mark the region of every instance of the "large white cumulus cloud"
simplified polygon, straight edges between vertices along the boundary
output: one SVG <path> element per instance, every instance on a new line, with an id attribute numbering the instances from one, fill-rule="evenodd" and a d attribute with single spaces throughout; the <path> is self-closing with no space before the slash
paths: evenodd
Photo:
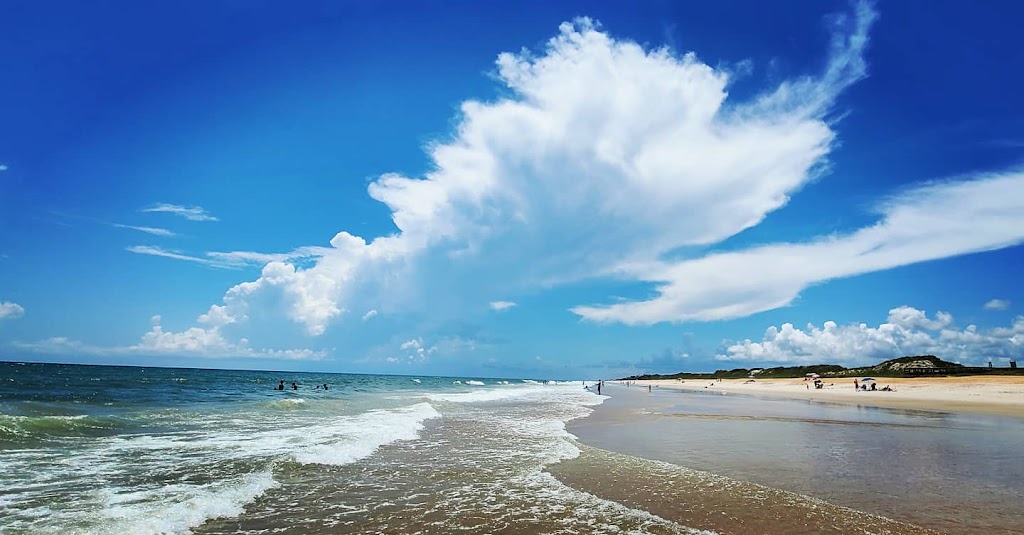
<path id="1" fill-rule="evenodd" d="M 826 70 L 819 76 L 786 81 L 743 103 L 728 100 L 729 72 L 702 63 L 694 54 L 678 55 L 667 49 L 648 50 L 631 41 L 615 39 L 587 18 L 563 24 L 541 53 L 500 54 L 496 73 L 510 95 L 493 102 L 465 101 L 453 139 L 429 147 L 434 169 L 419 178 L 387 173 L 368 186 L 368 194 L 388 206 L 399 233 L 368 241 L 341 231 L 312 266 L 302 267 L 284 260 L 269 263 L 258 280 L 240 284 L 228 292 L 224 301 L 232 317 L 243 317 L 252 301 L 270 293 L 281 300 L 286 315 L 313 334 L 323 333 L 331 321 L 355 306 L 377 308 L 380 294 L 395 290 L 415 259 L 427 254 L 444 257 L 457 270 L 461 262 L 474 265 L 476 276 L 491 274 L 524 287 L 606 276 L 658 281 L 652 273 L 635 272 L 635 266 L 654 265 L 666 254 L 681 247 L 714 244 L 761 222 L 768 213 L 785 205 L 790 195 L 815 177 L 836 137 L 825 118 L 837 93 L 864 75 L 863 51 L 874 12 L 862 5 L 837 33 Z M 577 312 L 588 318 L 624 321 L 610 309 L 579 308 Z M 673 310 L 649 316 L 644 322 L 687 319 Z"/>
<path id="2" fill-rule="evenodd" d="M 1024 347 L 1024 316 L 1018 317 L 1011 326 L 982 331 L 972 324 L 960 329 L 955 327 L 953 318 L 949 313 L 939 312 L 931 319 L 925 312 L 908 306 L 902 306 L 890 310 L 887 321 L 873 328 L 865 323 L 841 326 L 832 321 L 826 321 L 820 328 L 810 323 L 804 330 L 789 323 L 768 328 L 760 341 L 747 340 L 729 345 L 714 358 L 720 360 L 768 363 L 817 364 L 824 363 L 873 364 L 882 360 L 909 355 L 932 354 L 948 360 L 978 365 L 990 359 L 1019 358 Z"/>

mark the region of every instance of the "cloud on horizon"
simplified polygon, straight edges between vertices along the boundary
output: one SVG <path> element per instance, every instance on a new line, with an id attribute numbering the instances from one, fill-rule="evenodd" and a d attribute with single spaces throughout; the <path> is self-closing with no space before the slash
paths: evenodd
<path id="1" fill-rule="evenodd" d="M 1006 359 L 1019 357 L 1024 345 L 1024 316 L 1018 316 L 1011 326 L 980 330 L 973 324 L 962 329 L 956 328 L 952 315 L 939 311 L 930 319 L 925 312 L 909 306 L 902 306 L 890 310 L 887 321 L 873 328 L 864 323 L 840 326 L 832 321 L 826 321 L 820 328 L 810 323 L 804 330 L 787 323 L 768 328 L 760 341 L 747 340 L 729 345 L 715 356 L 716 360 L 756 363 L 791 364 L 795 365 L 828 363 L 862 365 L 873 364 L 889 359 L 912 355 L 932 354 L 947 360 L 968 364 L 981 365 L 989 359 Z"/>
<path id="2" fill-rule="evenodd" d="M 129 346 L 115 346 L 105 347 L 91 345 L 64 337 L 54 337 L 35 342 L 13 342 L 14 347 L 24 350 L 46 354 L 98 355 L 102 356 L 121 355 L 169 356 L 211 358 L 240 358 L 320 361 L 328 358 L 324 350 L 255 348 L 250 347 L 247 339 L 243 338 L 238 342 L 232 342 L 223 336 L 220 327 L 230 321 L 209 320 L 205 313 L 198 321 L 202 323 L 214 323 L 208 328 L 193 327 L 181 332 L 165 331 L 160 324 L 160 316 L 151 317 L 151 330 L 144 334 L 140 342 Z"/>

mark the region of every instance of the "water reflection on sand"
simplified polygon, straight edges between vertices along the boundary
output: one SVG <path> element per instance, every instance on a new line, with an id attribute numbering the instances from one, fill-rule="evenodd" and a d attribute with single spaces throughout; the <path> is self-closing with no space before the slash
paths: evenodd
<path id="1" fill-rule="evenodd" d="M 572 423 L 568 429 L 588 445 L 666 462 L 819 498 L 833 503 L 951 533 L 1020 533 L 1021 504 L 1024 500 L 1024 469 L 1018 461 L 1024 440 L 1024 423 L 1021 419 L 788 400 L 661 390 L 652 392 L 614 386 L 608 390 L 612 398 L 592 416 Z"/>

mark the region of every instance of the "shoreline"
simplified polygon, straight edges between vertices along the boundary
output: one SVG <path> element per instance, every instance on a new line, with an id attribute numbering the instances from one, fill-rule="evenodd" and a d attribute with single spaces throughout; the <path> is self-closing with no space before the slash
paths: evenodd
<path id="1" fill-rule="evenodd" d="M 878 378 L 876 383 L 880 389 L 890 385 L 895 391 L 853 391 L 853 378 L 823 379 L 824 389 L 814 389 L 813 384 L 800 378 L 784 379 L 758 379 L 686 380 L 666 379 L 629 381 L 636 388 L 643 388 L 649 385 L 656 388 L 695 392 L 699 391 L 724 395 L 744 395 L 854 405 L 910 410 L 978 414 L 1024 418 L 1024 376 L 997 376 L 970 376 L 905 378 Z M 614 382 L 625 385 L 624 380 Z"/>

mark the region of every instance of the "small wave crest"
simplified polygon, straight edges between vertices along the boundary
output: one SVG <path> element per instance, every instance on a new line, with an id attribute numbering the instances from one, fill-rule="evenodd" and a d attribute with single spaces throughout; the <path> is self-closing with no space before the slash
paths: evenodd
<path id="1" fill-rule="evenodd" d="M 293 409 L 301 407 L 306 404 L 306 400 L 303 398 L 287 398 L 273 401 L 270 405 L 275 408 L 282 409 Z"/>
<path id="2" fill-rule="evenodd" d="M 476 380 L 467 380 L 465 383 L 469 385 L 478 386 L 484 386 L 485 384 L 484 382 Z"/>
<path id="3" fill-rule="evenodd" d="M 106 436 L 114 433 L 125 425 L 124 419 L 108 416 L 77 415 L 73 416 L 26 416 L 0 415 L 0 442 L 28 443 L 43 440 L 74 437 Z"/>

